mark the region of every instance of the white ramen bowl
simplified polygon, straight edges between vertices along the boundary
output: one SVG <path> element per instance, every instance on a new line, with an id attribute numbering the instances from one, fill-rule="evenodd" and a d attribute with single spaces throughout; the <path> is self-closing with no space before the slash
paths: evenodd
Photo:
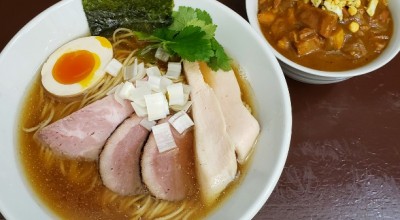
<path id="1" fill-rule="evenodd" d="M 190 0 L 175 0 L 175 6 L 185 5 L 203 9 L 209 12 L 218 26 L 217 38 L 246 74 L 255 94 L 257 117 L 261 125 L 262 129 L 249 170 L 241 184 L 223 204 L 215 211 L 209 215 L 209 219 L 251 219 L 264 204 L 274 188 L 279 178 L 286 160 L 290 142 L 292 121 L 290 100 L 287 86 L 281 69 L 276 59 L 259 35 L 255 33 L 249 24 L 237 14 L 217 1 L 211 0 L 194 1 Z M 31 82 L 44 61 L 56 48 L 73 39 L 90 34 L 80 0 L 64 0 L 46 10 L 31 21 L 10 41 L 0 55 L 0 117 L 0 138 L 1 142 L 0 167 L 0 211 L 8 219 L 53 219 L 57 217 L 34 193 L 23 171 L 18 150 L 17 127 L 21 111 L 21 106 Z"/>
<path id="2" fill-rule="evenodd" d="M 396 13 L 400 10 L 400 1 L 396 0 L 389 0 L 389 6 L 393 19 L 394 26 L 393 31 L 393 35 L 386 49 L 375 59 L 371 62 L 361 67 L 345 71 L 322 71 L 310 68 L 297 64 L 284 56 L 274 49 L 264 37 L 259 24 L 257 16 L 258 12 L 258 0 L 246 0 L 246 10 L 249 21 L 251 25 L 256 31 L 261 36 L 265 39 L 264 41 L 266 45 L 270 48 L 278 59 L 284 73 L 291 78 L 305 83 L 316 84 L 327 84 L 339 82 L 355 76 L 366 74 L 378 69 L 386 64 L 395 57 L 400 50 L 400 13 Z"/>

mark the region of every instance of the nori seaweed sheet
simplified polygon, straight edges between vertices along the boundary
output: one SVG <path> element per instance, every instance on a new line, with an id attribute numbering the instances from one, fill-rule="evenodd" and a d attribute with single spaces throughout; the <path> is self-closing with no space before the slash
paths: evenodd
<path id="1" fill-rule="evenodd" d="M 90 30 L 92 35 L 98 35 L 107 37 L 111 36 L 115 29 L 122 27 L 127 28 L 135 31 L 139 31 L 148 33 L 152 33 L 153 29 L 169 26 L 172 22 L 172 12 L 174 4 L 173 0 L 82 0 L 83 8 L 87 18 Z"/>

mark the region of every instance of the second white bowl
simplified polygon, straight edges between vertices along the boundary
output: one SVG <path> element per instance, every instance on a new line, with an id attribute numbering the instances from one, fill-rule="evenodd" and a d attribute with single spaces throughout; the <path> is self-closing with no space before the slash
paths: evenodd
<path id="1" fill-rule="evenodd" d="M 288 59 L 273 48 L 265 38 L 265 42 L 278 59 L 285 75 L 298 81 L 313 84 L 326 84 L 339 82 L 353 77 L 369 73 L 380 68 L 393 59 L 400 50 L 400 13 L 395 13 L 400 11 L 400 1 L 393 0 L 389 2 L 389 7 L 392 13 L 393 21 L 394 24 L 392 37 L 386 49 L 375 59 L 371 62 L 361 67 L 345 71 L 331 72 L 333 71 L 322 71 L 306 67 L 298 64 Z M 257 16 L 258 14 L 258 0 L 246 0 L 246 10 L 249 21 L 251 25 L 256 31 L 259 34 L 264 37 L 259 24 Z"/>

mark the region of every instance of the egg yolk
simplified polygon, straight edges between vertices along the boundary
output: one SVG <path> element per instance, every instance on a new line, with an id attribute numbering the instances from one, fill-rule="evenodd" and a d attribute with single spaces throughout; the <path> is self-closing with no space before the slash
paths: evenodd
<path id="1" fill-rule="evenodd" d="M 94 54 L 86 50 L 79 50 L 63 54 L 57 61 L 54 66 L 52 72 L 54 79 L 58 82 L 62 84 L 71 84 L 78 83 L 82 81 L 89 76 L 90 76 L 96 65 L 96 59 Z"/>
<path id="2" fill-rule="evenodd" d="M 97 36 L 96 37 L 96 38 L 100 43 L 103 47 L 108 48 L 112 48 L 112 46 L 109 40 L 103 37 Z"/>

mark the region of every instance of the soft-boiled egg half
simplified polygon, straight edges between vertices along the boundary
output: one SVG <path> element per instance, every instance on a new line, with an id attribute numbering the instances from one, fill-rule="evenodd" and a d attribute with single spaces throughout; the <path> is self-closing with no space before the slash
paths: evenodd
<path id="1" fill-rule="evenodd" d="M 49 56 L 48 60 L 44 64 L 41 73 L 43 85 L 47 91 L 57 96 L 64 96 L 69 97 L 81 94 L 94 85 L 104 76 L 106 67 L 113 57 L 113 51 L 111 43 L 106 38 L 98 36 L 90 36 L 76 39 L 62 46 Z"/>

